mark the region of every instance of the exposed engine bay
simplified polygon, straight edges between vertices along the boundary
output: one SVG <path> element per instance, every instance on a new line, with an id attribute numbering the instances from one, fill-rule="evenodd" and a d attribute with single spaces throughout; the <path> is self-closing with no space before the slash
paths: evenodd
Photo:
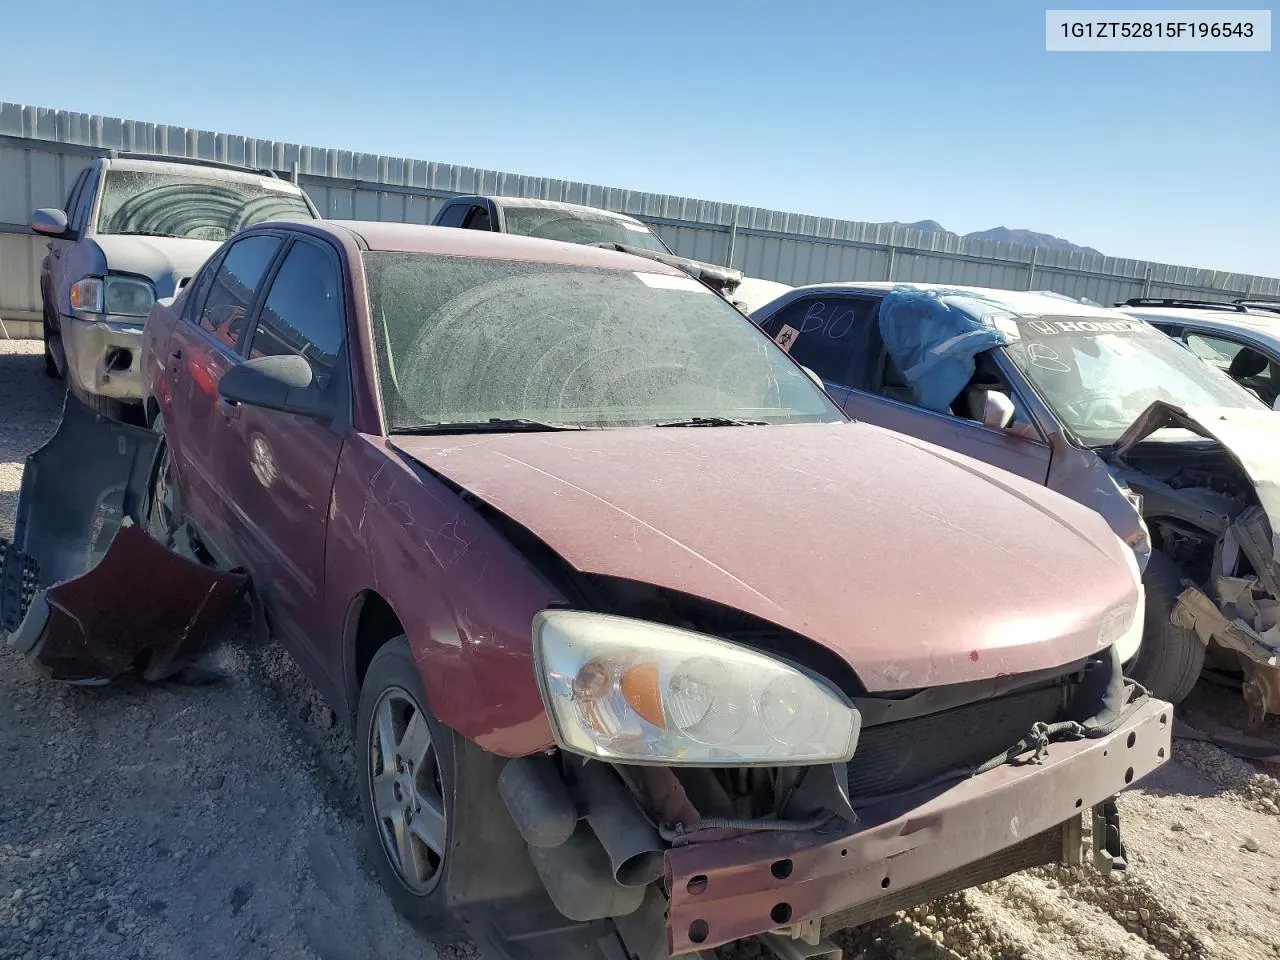
<path id="1" fill-rule="evenodd" d="M 1171 615 L 1174 624 L 1193 631 L 1207 647 L 1212 668 L 1239 674 L 1252 723 L 1260 723 L 1267 714 L 1280 712 L 1280 567 L 1275 534 L 1280 517 L 1280 476 L 1274 468 L 1274 438 L 1269 432 L 1271 412 L 1180 408 L 1160 401 L 1152 405 L 1106 456 L 1116 469 L 1118 478 L 1142 499 L 1142 515 L 1150 530 L 1153 547 L 1174 561 L 1182 575 L 1183 590 Z"/>

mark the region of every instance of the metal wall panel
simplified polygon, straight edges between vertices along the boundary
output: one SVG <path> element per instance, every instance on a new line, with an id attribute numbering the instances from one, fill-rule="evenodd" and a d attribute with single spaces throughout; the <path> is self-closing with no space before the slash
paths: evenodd
<path id="1" fill-rule="evenodd" d="M 92 157 L 110 149 L 199 157 L 296 173 L 325 217 L 428 223 L 447 197 L 463 193 L 487 193 L 561 200 L 615 209 L 647 220 L 677 254 L 732 266 L 752 276 L 794 284 L 840 280 L 896 280 L 979 285 L 1016 289 L 1048 289 L 1108 304 L 1134 296 L 1280 297 L 1280 278 L 1269 278 L 952 236 L 881 224 L 858 222 L 410 159 L 358 153 L 0 102 L 0 315 L 39 317 L 38 269 L 45 245 L 25 230 L 31 209 L 62 204 L 75 173 Z"/>

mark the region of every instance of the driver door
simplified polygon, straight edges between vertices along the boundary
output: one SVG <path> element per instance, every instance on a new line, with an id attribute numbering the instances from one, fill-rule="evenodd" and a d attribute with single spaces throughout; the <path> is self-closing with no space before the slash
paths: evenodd
<path id="1" fill-rule="evenodd" d="M 323 597 L 327 524 L 332 489 L 348 417 L 341 413 L 332 423 L 246 404 L 229 405 L 219 399 L 219 415 L 226 425 L 219 433 L 220 464 L 226 489 L 231 535 L 235 549 L 257 586 L 274 627 L 280 627 L 293 649 L 325 675 L 325 659 L 315 645 L 325 634 Z M 313 237 L 292 237 L 253 318 L 248 344 L 249 358 L 294 354 L 308 360 L 318 386 L 339 396 L 339 410 L 349 410 L 345 316 L 347 311 L 339 255 L 328 243 Z"/>

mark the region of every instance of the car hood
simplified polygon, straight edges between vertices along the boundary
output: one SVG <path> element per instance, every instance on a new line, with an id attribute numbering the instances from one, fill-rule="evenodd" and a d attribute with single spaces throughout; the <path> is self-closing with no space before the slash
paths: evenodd
<path id="1" fill-rule="evenodd" d="M 1181 406 L 1156 400 L 1143 412 L 1115 444 L 1114 455 L 1121 459 L 1137 445 L 1161 429 L 1180 428 L 1218 442 L 1241 469 L 1254 490 L 1271 527 L 1273 556 L 1280 560 L 1280 460 L 1276 457 L 1280 446 L 1280 414 L 1264 408 L 1253 409 L 1206 406 Z"/>
<path id="2" fill-rule="evenodd" d="M 1058 494 L 963 456 L 864 423 L 754 427 L 639 429 L 475 436 L 396 436 L 393 445 L 430 470 L 458 484 L 531 531 L 579 571 L 654 584 L 740 609 L 823 644 L 846 660 L 870 691 L 901 690 L 1059 667 L 1098 651 L 1100 626 L 1109 613 L 1137 602 L 1138 591 L 1121 543 L 1098 515 Z"/>
<path id="3" fill-rule="evenodd" d="M 190 278 L 220 245 L 217 241 L 181 238 L 114 235 L 95 235 L 92 239 L 102 253 L 100 269 L 146 276 L 155 284 L 157 297 L 162 298 L 177 295 L 181 281 Z"/>

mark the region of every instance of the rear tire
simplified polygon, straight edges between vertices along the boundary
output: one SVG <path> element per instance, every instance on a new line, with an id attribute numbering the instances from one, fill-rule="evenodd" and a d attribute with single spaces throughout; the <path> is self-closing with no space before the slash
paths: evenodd
<path id="1" fill-rule="evenodd" d="M 171 550 L 176 549 L 177 535 L 183 524 L 183 517 L 178 487 L 172 469 L 172 461 L 161 417 L 157 415 L 151 428 L 159 437 L 156 463 L 149 487 L 144 520 L 147 533 L 160 544 Z"/>
<path id="2" fill-rule="evenodd" d="M 1155 696 L 1176 705 L 1185 700 L 1195 685 L 1203 669 L 1207 650 L 1194 631 L 1174 624 L 1171 616 L 1178 597 L 1183 590 L 1181 572 L 1175 562 L 1165 554 L 1157 551 L 1152 553 L 1145 571 L 1146 609 L 1142 646 L 1129 672 L 1130 676 L 1145 687 Z"/>
<path id="3" fill-rule="evenodd" d="M 451 732 L 436 721 L 427 708 L 425 691 L 408 640 L 403 635 L 383 645 L 372 659 L 361 688 L 355 729 L 359 799 L 380 882 L 398 912 L 421 932 L 438 943 L 461 939 L 461 927 L 446 902 L 453 829 L 454 752 Z"/>

